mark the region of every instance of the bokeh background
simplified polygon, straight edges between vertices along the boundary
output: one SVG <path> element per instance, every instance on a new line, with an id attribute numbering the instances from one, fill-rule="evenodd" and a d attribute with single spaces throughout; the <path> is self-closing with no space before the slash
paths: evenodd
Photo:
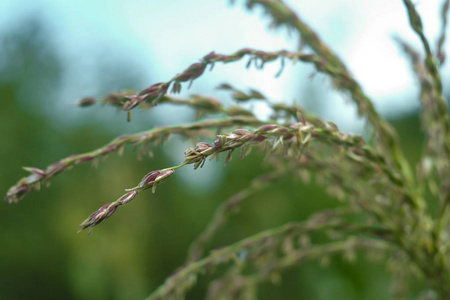
<path id="1" fill-rule="evenodd" d="M 21 166 L 44 167 L 64 157 L 99 147 L 119 135 L 145 130 L 157 126 L 193 121 L 195 113 L 189 109 L 162 105 L 150 111 L 134 111 L 132 123 L 127 123 L 125 113 L 108 107 L 79 108 L 74 104 L 84 96 L 100 97 L 111 91 L 118 91 L 125 88 L 142 89 L 156 82 L 167 80 L 211 51 L 230 53 L 246 46 L 265 50 L 296 49 L 299 38 L 282 30 L 268 30 L 268 19 L 258 10 L 247 12 L 241 0 L 232 5 L 225 1 L 134 1 L 105 0 L 91 1 L 1 0 L 0 5 L 0 191 L 5 191 L 25 174 Z M 209 162 L 204 168 L 194 172 L 190 167 L 182 169 L 153 195 L 145 192 L 90 234 L 76 234 L 78 224 L 99 207 L 121 195 L 124 188 L 134 186 L 147 172 L 179 163 L 189 142 L 174 140 L 155 150 L 155 157 L 136 161 L 136 153 L 127 147 L 123 157 L 113 154 L 96 169 L 84 164 L 56 177 L 50 187 L 31 193 L 17 205 L 0 204 L 0 299 L 141 299 L 147 296 L 184 262 L 189 244 L 202 230 L 219 204 L 247 185 L 253 177 L 271 168 L 262 164 L 263 156 L 255 152 L 243 161 L 235 160 L 224 169 L 223 163 Z M 418 162 L 423 139 L 418 116 L 418 87 L 404 58 L 391 38 L 396 34 L 419 46 L 416 36 L 411 33 L 401 1 L 326 0 L 322 1 L 291 0 L 287 1 L 343 59 L 374 101 L 377 109 L 398 128 L 408 160 Z M 362 133 L 364 122 L 356 117 L 355 108 L 344 96 L 334 91 L 329 80 L 304 64 L 288 65 L 280 78 L 273 78 L 279 67 L 278 63 L 267 64 L 263 72 L 244 68 L 244 62 L 231 65 L 219 65 L 195 82 L 188 92 L 185 88 L 180 96 L 197 93 L 215 96 L 227 103 L 232 102 L 227 94 L 215 88 L 225 81 L 241 89 L 258 88 L 275 101 L 301 104 L 308 110 L 336 123 L 347 133 Z M 336 257 L 326 269 L 317 262 L 308 262 L 285 273 L 281 285 L 265 284 L 261 286 L 261 299 L 390 299 L 390 276 L 383 265 L 367 262 L 362 255 L 355 264 Z M 262 230 L 291 221 L 303 220 L 317 210 L 340 205 L 336 200 L 325 194 L 323 186 L 305 185 L 287 176 L 272 188 L 249 199 L 242 208 L 219 233 L 212 246 L 220 247 Z M 439 0 L 418 3 L 418 10 L 422 13 L 427 34 L 434 40 L 439 32 Z M 187 299 L 199 299 L 203 294 L 204 279 L 189 295 Z M 250 104 L 260 118 L 267 118 L 266 107 Z M 447 64 L 443 71 L 444 89 L 448 96 L 449 69 Z"/>

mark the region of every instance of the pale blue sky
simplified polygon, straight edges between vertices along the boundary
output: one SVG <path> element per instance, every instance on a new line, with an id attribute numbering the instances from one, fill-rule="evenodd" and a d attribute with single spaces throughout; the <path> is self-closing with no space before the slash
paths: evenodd
<path id="1" fill-rule="evenodd" d="M 142 68 L 145 85 L 167 80 L 212 50 L 223 53 L 230 53 L 243 47 L 252 47 L 265 50 L 296 49 L 297 41 L 283 30 L 268 31 L 268 21 L 258 9 L 250 13 L 239 0 L 233 6 L 227 1 L 198 0 L 194 1 L 93 0 L 1 0 L 0 5 L 0 31 L 8 30 L 9 25 L 20 22 L 21 18 L 34 14 L 42 15 L 46 19 L 63 56 L 68 63 L 69 73 L 61 93 L 62 103 L 73 103 L 78 98 L 96 93 L 95 78 L 90 78 L 89 69 L 99 55 L 105 57 L 121 54 L 125 58 L 129 57 Z M 418 40 L 410 30 L 403 5 L 401 0 L 324 0 L 320 1 L 292 0 L 286 2 L 294 8 L 344 60 L 381 112 L 387 114 L 397 111 L 411 111 L 419 106 L 414 97 L 417 90 L 408 65 L 390 38 L 397 33 L 419 47 Z M 312 68 L 303 64 L 288 67 L 279 79 L 272 78 L 279 68 L 279 63 L 272 63 L 265 68 L 266 72 L 245 69 L 242 64 L 219 66 L 195 83 L 189 93 L 217 94 L 215 87 L 224 80 L 241 88 L 250 87 L 260 89 L 267 95 L 282 101 L 303 101 L 301 90 L 309 86 L 328 87 L 321 91 L 323 97 L 332 98 L 324 111 L 325 117 L 350 130 L 363 124 L 347 114 L 350 110 L 341 96 L 333 92 L 329 81 L 319 76 L 309 80 Z M 422 15 L 426 31 L 430 37 L 436 38 L 439 28 L 438 14 L 441 1 L 436 0 L 414 1 Z M 85 77 L 78 82 L 74 78 Z M 449 74 L 447 66 L 444 74 Z M 263 109 L 259 108 L 263 116 Z"/>

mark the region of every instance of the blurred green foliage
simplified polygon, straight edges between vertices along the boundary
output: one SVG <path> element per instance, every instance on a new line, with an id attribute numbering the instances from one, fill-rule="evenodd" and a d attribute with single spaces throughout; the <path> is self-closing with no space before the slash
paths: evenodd
<path id="1" fill-rule="evenodd" d="M 224 169 L 222 163 L 208 162 L 218 172 L 224 173 L 216 187 L 208 190 L 202 183 L 191 185 L 177 177 L 159 188 L 156 194 L 144 193 L 127 206 L 121 208 L 114 218 L 95 228 L 91 235 L 76 234 L 78 224 L 97 208 L 121 195 L 124 188 L 133 186 L 145 173 L 170 165 L 168 156 L 160 146 L 155 152 L 155 158 L 137 161 L 135 152 L 126 147 L 123 158 L 113 154 L 97 170 L 85 165 L 77 167 L 54 180 L 50 189 L 43 187 L 40 192 L 33 192 L 17 206 L 2 203 L 0 211 L 0 299 L 143 299 L 184 262 L 189 244 L 202 230 L 219 204 L 247 185 L 251 179 L 268 168 L 262 162 L 263 156 L 255 152 L 243 162 L 232 163 Z M 32 21 L 2 39 L 2 59 L 0 63 L 0 123 L 1 147 L 0 190 L 4 192 L 25 174 L 21 166 L 43 167 L 66 156 L 96 148 L 130 129 L 126 128 L 107 130 L 110 124 L 100 125 L 95 119 L 86 117 L 81 125 L 62 127 L 49 117 L 48 108 L 59 101 L 56 96 L 64 71 L 64 64 L 39 21 Z M 382 264 L 368 262 L 362 255 L 354 264 L 338 257 L 332 259 L 329 266 L 321 267 L 319 262 L 308 262 L 284 274 L 280 284 L 264 284 L 258 294 L 264 299 L 390 299 L 390 276 Z M 339 202 L 326 194 L 323 186 L 306 185 L 286 176 L 272 188 L 246 201 L 242 208 L 219 233 L 211 248 L 220 247 L 262 230 L 296 220 L 304 220 L 312 213 L 324 208 L 338 206 Z M 400 134 L 407 158 L 417 163 L 423 140 L 417 116 L 410 116 L 393 122 Z M 212 278 L 205 275 L 198 286 L 188 295 L 188 299 L 199 299 L 205 292 L 205 281 Z M 115 76 L 124 76 L 110 71 L 107 76 L 112 83 Z M 152 122 L 148 122 L 141 130 L 150 128 Z"/>

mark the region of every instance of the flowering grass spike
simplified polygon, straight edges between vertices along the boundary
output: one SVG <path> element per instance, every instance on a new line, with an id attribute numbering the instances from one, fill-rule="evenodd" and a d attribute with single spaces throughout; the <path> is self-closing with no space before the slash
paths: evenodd
<path id="1" fill-rule="evenodd" d="M 225 164 L 230 164 L 236 151 L 242 160 L 255 149 L 266 154 L 265 164 L 270 164 L 273 170 L 254 179 L 245 187 L 220 205 L 208 225 L 189 248 L 186 263 L 146 299 L 184 299 L 187 293 L 196 283 L 199 275 L 209 272 L 218 274 L 205 293 L 207 299 L 255 299 L 259 282 L 272 281 L 285 271 L 311 259 L 327 260 L 330 255 L 342 255 L 353 259 L 357 253 L 382 255 L 393 271 L 395 299 L 408 298 L 408 285 L 413 277 L 426 283 L 427 289 L 423 295 L 433 295 L 434 299 L 450 300 L 450 143 L 450 120 L 440 72 L 446 56 L 445 47 L 447 17 L 450 1 L 443 1 L 441 13 L 442 28 L 434 50 L 424 32 L 424 24 L 412 1 L 402 0 L 412 29 L 420 40 L 423 53 L 398 36 L 394 38 L 409 60 L 420 87 L 421 121 L 426 137 L 420 162 L 415 166 L 405 158 L 398 134 L 393 127 L 378 114 L 371 100 L 343 62 L 295 12 L 281 0 L 246 0 L 247 9 L 262 8 L 274 27 L 286 28 L 300 38 L 306 50 L 297 51 L 281 50 L 266 51 L 250 48 L 243 48 L 232 53 L 210 52 L 174 76 L 137 91 L 127 90 L 109 93 L 99 100 L 89 96 L 79 101 L 78 106 L 88 108 L 99 103 L 125 110 L 130 121 L 132 109 L 154 109 L 158 105 L 176 105 L 189 107 L 196 111 L 196 121 L 188 124 L 158 127 L 118 137 L 98 149 L 64 158 L 43 169 L 24 167 L 29 175 L 21 179 L 7 191 L 5 202 L 14 203 L 75 166 L 88 162 L 95 166 L 113 152 L 122 153 L 128 144 L 134 145 L 140 157 L 147 153 L 153 158 L 152 147 L 157 147 L 176 135 L 196 141 L 179 156 L 179 164 L 147 173 L 139 182 L 114 201 L 109 200 L 79 225 L 80 231 L 97 226 L 116 212 L 119 207 L 129 203 L 140 193 L 150 189 L 154 193 L 159 185 L 174 176 L 176 170 L 190 165 L 199 170 L 210 160 L 224 158 Z M 206 76 L 217 63 L 227 64 L 246 59 L 247 65 L 261 70 L 266 63 L 280 62 L 281 68 L 275 75 L 280 76 L 286 62 L 312 64 L 318 72 L 327 76 L 338 91 L 346 95 L 356 105 L 359 116 L 365 118 L 370 139 L 344 133 L 334 124 L 307 113 L 301 106 L 277 103 L 254 89 L 239 89 L 228 83 L 223 83 L 217 88 L 229 92 L 238 105 L 226 106 L 219 99 L 197 94 L 182 98 L 174 97 L 185 85 L 190 86 L 201 76 Z M 246 199 L 270 187 L 286 174 L 307 182 L 313 174 L 331 196 L 343 202 L 338 208 L 317 212 L 304 221 L 291 222 L 261 232 L 221 248 L 208 252 L 208 244 Z M 239 105 L 247 102 L 264 103 L 271 111 L 269 120 L 264 121 L 257 118 L 252 111 Z M 319 242 L 311 237 L 319 233 L 324 237 Z M 433 207 L 438 207 L 437 213 L 431 213 Z"/>

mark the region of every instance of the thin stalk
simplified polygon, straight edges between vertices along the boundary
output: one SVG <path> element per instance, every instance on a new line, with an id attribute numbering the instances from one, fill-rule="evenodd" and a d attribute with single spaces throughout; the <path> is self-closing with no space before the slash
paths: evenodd
<path id="1" fill-rule="evenodd" d="M 90 162 L 96 165 L 100 158 L 104 158 L 112 152 L 122 153 L 125 145 L 132 144 L 136 147 L 142 146 L 144 151 L 151 151 L 150 148 L 144 148 L 151 142 L 157 142 L 162 141 L 167 138 L 172 134 L 178 134 L 184 136 L 192 136 L 193 132 L 198 136 L 204 136 L 205 132 L 200 131 L 203 129 L 214 128 L 223 128 L 235 126 L 256 126 L 268 123 L 260 121 L 252 117 L 235 116 L 216 120 L 211 120 L 196 122 L 190 124 L 158 127 L 153 129 L 134 134 L 124 135 L 113 140 L 102 147 L 91 151 L 80 154 L 72 155 L 50 165 L 44 170 L 36 168 L 25 167 L 24 169 L 32 174 L 19 180 L 16 185 L 12 186 L 8 191 L 4 200 L 10 203 L 18 202 L 21 199 L 34 188 L 39 189 L 42 183 L 49 183 L 51 178 L 64 171 L 68 170 L 74 166 L 85 163 Z M 208 136 L 211 133 L 207 132 Z"/>

